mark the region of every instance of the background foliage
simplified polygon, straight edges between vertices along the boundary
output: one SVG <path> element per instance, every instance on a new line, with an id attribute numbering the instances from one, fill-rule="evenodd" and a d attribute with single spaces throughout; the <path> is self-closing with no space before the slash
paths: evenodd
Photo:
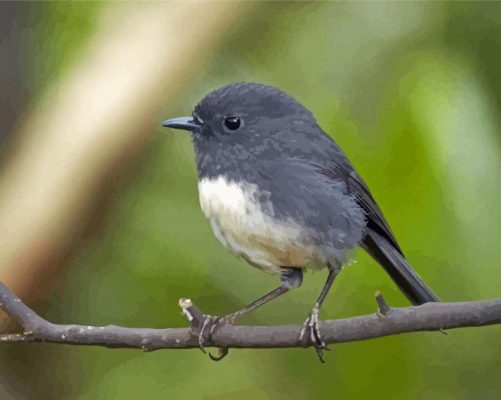
<path id="1" fill-rule="evenodd" d="M 165 118 L 188 114 L 198 99 L 221 84 L 241 80 L 271 83 L 288 92 L 312 110 L 322 127 L 338 141 L 373 191 L 411 262 L 444 301 L 455 301 L 499 297 L 501 214 L 501 142 L 501 4 L 494 3 L 393 2 L 389 3 L 333 3 L 260 3 L 210 50 L 210 58 L 196 66 L 196 74 L 183 82 L 183 89 L 173 98 L 168 94 L 144 148 L 138 148 L 130 165 L 116 170 L 108 180 L 93 223 L 78 243 L 40 309 L 53 322 L 159 327 L 186 326 L 176 302 L 181 297 L 191 297 L 204 311 L 215 315 L 230 312 L 274 287 L 278 281 L 233 257 L 217 243 L 199 209 L 194 159 L 189 136 L 155 127 Z M 175 398 L 244 399 L 319 398 L 358 399 L 492 399 L 501 395 L 499 327 L 454 330 L 447 335 L 422 333 L 334 346 L 321 366 L 312 350 L 234 350 L 222 363 L 213 363 L 197 350 L 145 352 L 50 345 L 16 345 L 0 347 L 0 398 L 96 399 Z M 8 152 L 15 126 L 53 82 L 79 63 L 79 55 L 103 13 L 141 4 L 52 2 L 48 3 L 4 5 L 1 51 L 12 56 L 2 70 L 3 100 L 12 112 L 3 116 L 3 155 Z M 408 304 L 376 263 L 359 250 L 355 263 L 344 270 L 322 311 L 322 318 L 330 319 L 374 312 L 373 292 L 381 289 L 392 306 Z M 302 323 L 326 277 L 322 272 L 306 274 L 304 286 L 245 318 L 244 324 Z"/>

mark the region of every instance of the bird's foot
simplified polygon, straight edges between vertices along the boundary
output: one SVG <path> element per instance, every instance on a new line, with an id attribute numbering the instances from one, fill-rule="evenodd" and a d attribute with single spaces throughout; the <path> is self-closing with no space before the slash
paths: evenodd
<path id="1" fill-rule="evenodd" d="M 234 315 L 230 314 L 225 316 L 218 316 L 204 315 L 204 320 L 198 336 L 199 347 L 202 351 L 202 352 L 206 353 L 205 346 L 205 342 L 211 339 L 214 332 L 221 327 L 227 325 L 232 325 L 235 319 Z M 214 361 L 218 361 L 224 358 L 228 353 L 228 348 L 219 348 L 219 356 L 214 356 L 209 353 L 209 357 Z"/>
<path id="2" fill-rule="evenodd" d="M 315 305 L 305 321 L 299 337 L 299 341 L 303 341 L 303 339 L 309 330 L 310 341 L 315 347 L 316 352 L 321 362 L 324 363 L 323 352 L 325 350 L 329 350 L 326 345 L 321 335 L 319 327 L 319 321 L 318 317 L 320 309 L 319 305 Z"/>

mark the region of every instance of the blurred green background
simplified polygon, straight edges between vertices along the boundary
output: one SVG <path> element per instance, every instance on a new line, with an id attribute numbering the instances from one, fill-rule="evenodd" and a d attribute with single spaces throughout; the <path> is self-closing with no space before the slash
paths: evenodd
<path id="1" fill-rule="evenodd" d="M 68 257 L 66 269 L 58 275 L 51 292 L 44 298 L 41 313 L 53 322 L 154 327 L 187 326 L 176 303 L 180 297 L 191 297 L 207 314 L 229 313 L 275 287 L 278 280 L 248 266 L 220 246 L 199 209 L 194 159 L 189 136 L 157 127 L 163 119 L 188 114 L 202 95 L 223 84 L 241 80 L 270 83 L 286 91 L 311 109 L 322 127 L 337 140 L 371 188 L 411 263 L 445 302 L 500 297 L 501 177 L 501 3 L 386 2 L 286 3 L 261 2 L 234 21 L 231 29 L 209 47 L 210 59 L 195 66 L 195 71 L 172 98 L 168 92 L 144 145 L 133 156 L 133 163 L 113 171 L 104 188 L 106 195 L 94 212 L 100 216 Z M 493 399 L 501 397 L 501 365 L 500 326 L 452 330 L 448 334 L 418 333 L 333 346 L 322 366 L 312 350 L 233 350 L 223 362 L 213 363 L 198 350 L 168 350 L 145 354 L 139 351 L 52 345 L 1 345 L 0 350 L 0 399 L 163 399 L 167 398 L 248 399 Z M 55 80 L 74 68 L 101 15 L 142 4 L 53 2 L 49 3 L 4 3 L 0 6 L 2 35 L 0 45 L 2 93 L 2 153 L 7 155 L 18 123 Z M 407 302 L 383 271 L 362 251 L 356 253 L 356 263 L 344 269 L 320 314 L 324 320 L 375 312 L 374 291 L 381 290 L 391 305 L 406 306 Z M 302 323 L 325 279 L 324 272 L 306 274 L 304 286 L 255 312 L 240 322 L 253 325 Z"/>

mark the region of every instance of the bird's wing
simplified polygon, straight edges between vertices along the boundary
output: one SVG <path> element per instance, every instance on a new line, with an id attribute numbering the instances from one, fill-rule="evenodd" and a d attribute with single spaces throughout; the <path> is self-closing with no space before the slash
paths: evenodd
<path id="1" fill-rule="evenodd" d="M 326 165 L 320 166 L 318 171 L 334 180 L 340 180 L 345 181 L 347 192 L 355 197 L 356 201 L 365 212 L 367 217 L 367 225 L 368 229 L 372 229 L 384 237 L 397 249 L 399 253 L 404 255 L 393 233 L 382 212 L 362 178 L 358 175 L 351 164 L 346 157 L 337 148 L 338 154 L 337 161 L 332 160 Z"/>
<path id="2" fill-rule="evenodd" d="M 342 184 L 344 190 L 364 212 L 365 222 L 365 228 L 360 244 L 386 271 L 397 285 L 413 304 L 420 304 L 431 301 L 439 301 L 438 298 L 413 269 L 406 259 L 379 207 L 362 178 L 358 175 L 349 161 L 337 144 L 326 134 L 318 128 L 312 140 L 303 142 L 305 150 L 309 152 L 308 157 L 305 157 L 316 170 L 330 181 Z"/>
<path id="3" fill-rule="evenodd" d="M 292 220 L 305 229 L 301 237 L 306 238 L 309 243 L 316 243 L 333 252 L 333 258 L 339 261 L 343 258 L 347 250 L 353 248 L 362 241 L 365 232 L 366 220 L 363 210 L 355 201 L 354 196 L 347 194 L 344 182 L 333 179 L 319 172 L 319 168 L 307 160 L 290 158 L 261 162 L 259 166 L 259 187 L 263 193 L 269 192 L 272 205 L 271 215 L 275 218 L 286 221 Z M 262 196 L 266 203 L 266 196 Z"/>

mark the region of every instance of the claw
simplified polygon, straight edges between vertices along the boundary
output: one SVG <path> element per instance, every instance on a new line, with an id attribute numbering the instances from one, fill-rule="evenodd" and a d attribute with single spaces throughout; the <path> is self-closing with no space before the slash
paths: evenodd
<path id="1" fill-rule="evenodd" d="M 316 352 L 321 362 L 324 363 L 325 361 L 323 357 L 323 350 L 329 350 L 326 345 L 325 341 L 324 341 L 320 332 L 318 314 L 319 316 L 319 306 L 315 305 L 303 324 L 303 327 L 300 333 L 299 340 L 302 341 L 308 329 L 310 332 L 310 341 L 315 347 Z"/>
<path id="2" fill-rule="evenodd" d="M 229 351 L 230 350 L 226 347 L 222 347 L 218 349 L 219 356 L 213 356 L 210 352 L 208 353 L 211 360 L 215 361 L 219 361 L 226 357 L 228 355 Z"/>
<path id="3" fill-rule="evenodd" d="M 234 318 L 232 315 L 224 316 L 218 316 L 204 315 L 204 319 L 198 338 L 199 347 L 203 353 L 208 353 L 205 349 L 205 332 L 209 329 L 207 337 L 209 339 L 211 339 L 214 332 L 218 328 L 227 324 L 231 324 L 234 322 Z M 218 361 L 224 358 L 228 353 L 228 348 L 219 348 L 219 356 L 214 356 L 209 353 L 209 357 L 214 361 Z"/>
<path id="4" fill-rule="evenodd" d="M 204 346 L 205 342 L 204 334 L 208 324 L 215 319 L 215 317 L 208 315 L 204 315 L 204 320 L 198 336 L 198 339 L 199 347 L 203 353 L 207 353 Z"/>

